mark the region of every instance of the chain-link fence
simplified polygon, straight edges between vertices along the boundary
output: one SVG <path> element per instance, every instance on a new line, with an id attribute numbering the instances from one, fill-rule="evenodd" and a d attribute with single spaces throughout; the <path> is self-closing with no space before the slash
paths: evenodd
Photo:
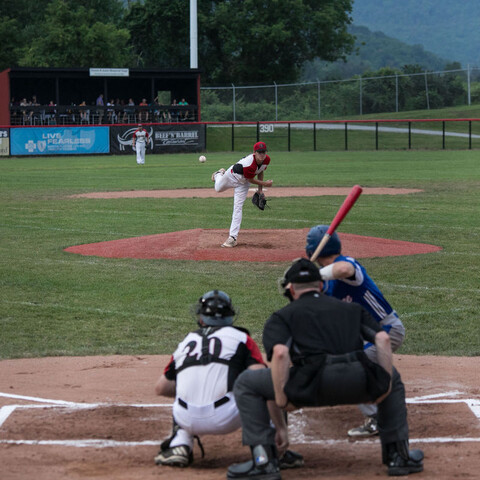
<path id="1" fill-rule="evenodd" d="M 202 121 L 276 121 L 317 120 L 348 116 L 439 108 L 480 103 L 480 67 L 470 67 L 466 69 L 451 70 L 436 72 L 421 72 L 369 77 L 358 77 L 346 80 L 308 82 L 304 83 L 249 86 L 240 86 L 202 87 Z"/>

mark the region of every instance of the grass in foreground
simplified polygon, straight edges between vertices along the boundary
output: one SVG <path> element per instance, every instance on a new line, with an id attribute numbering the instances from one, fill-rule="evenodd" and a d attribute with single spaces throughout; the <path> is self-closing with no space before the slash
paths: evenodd
<path id="1" fill-rule="evenodd" d="M 147 156 L 147 166 L 138 169 L 130 157 L 11 158 L 0 161 L 1 255 L 0 357 L 6 358 L 54 355 L 134 354 L 170 353 L 181 337 L 196 325 L 189 308 L 205 291 L 215 287 L 229 292 L 239 312 L 238 323 L 248 327 L 259 342 L 263 323 L 271 312 L 285 304 L 277 289 L 276 280 L 288 265 L 271 263 L 235 263 L 97 258 L 68 254 L 62 250 L 67 246 L 195 228 L 229 228 L 232 199 L 140 199 L 100 200 L 67 198 L 73 193 L 134 189 L 211 188 L 210 173 L 237 160 L 241 154 L 210 153 L 202 166 L 192 154 Z M 424 193 L 401 196 L 363 196 L 339 228 L 342 232 L 442 245 L 440 253 L 402 257 L 375 258 L 362 261 L 401 316 L 407 328 L 407 340 L 399 352 L 412 354 L 479 355 L 478 318 L 480 263 L 478 248 L 480 229 L 478 222 L 480 171 L 477 152 L 361 152 L 285 153 L 273 151 L 266 177 L 274 179 L 276 186 L 386 186 L 424 189 Z M 242 228 L 303 228 L 330 222 L 344 197 L 316 197 L 312 198 L 271 198 L 271 209 L 261 212 L 246 204 Z"/>

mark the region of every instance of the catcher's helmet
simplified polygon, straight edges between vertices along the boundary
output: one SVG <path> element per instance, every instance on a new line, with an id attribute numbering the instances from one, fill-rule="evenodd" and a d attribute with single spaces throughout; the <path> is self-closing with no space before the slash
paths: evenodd
<path id="1" fill-rule="evenodd" d="M 198 301 L 196 309 L 196 313 L 207 326 L 225 326 L 233 324 L 235 312 L 230 297 L 225 292 L 218 290 L 213 290 L 204 294 Z"/>
<path id="2" fill-rule="evenodd" d="M 312 256 L 323 237 L 326 234 L 329 227 L 326 225 L 318 225 L 311 228 L 307 235 L 306 240 L 306 245 L 305 249 L 306 253 L 309 258 Z M 326 257 L 335 254 L 340 254 L 341 250 L 341 243 L 338 235 L 335 231 L 322 250 L 319 255 L 321 257 Z"/>

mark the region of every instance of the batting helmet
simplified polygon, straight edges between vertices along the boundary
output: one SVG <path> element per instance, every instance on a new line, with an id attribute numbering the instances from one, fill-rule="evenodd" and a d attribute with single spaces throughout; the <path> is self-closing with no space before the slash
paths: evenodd
<path id="1" fill-rule="evenodd" d="M 225 292 L 218 290 L 213 290 L 204 294 L 199 300 L 196 307 L 196 313 L 205 324 L 209 326 L 225 326 L 233 324 L 235 312 L 230 297 Z"/>
<path id="2" fill-rule="evenodd" d="M 318 225 L 311 228 L 307 235 L 306 240 L 306 245 L 305 249 L 306 253 L 309 258 L 312 256 L 320 242 L 326 233 L 329 227 L 326 225 Z M 340 254 L 341 250 L 341 243 L 338 235 L 335 231 L 322 250 L 319 255 L 321 257 L 326 257 L 335 254 Z"/>

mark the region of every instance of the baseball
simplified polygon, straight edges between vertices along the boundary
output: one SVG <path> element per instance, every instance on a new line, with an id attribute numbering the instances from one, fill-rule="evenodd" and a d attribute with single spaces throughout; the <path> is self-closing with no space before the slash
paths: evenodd
<path id="1" fill-rule="evenodd" d="M 202 154 L 199 158 L 199 162 L 203 163 L 206 162 L 206 157 L 203 155 Z"/>

